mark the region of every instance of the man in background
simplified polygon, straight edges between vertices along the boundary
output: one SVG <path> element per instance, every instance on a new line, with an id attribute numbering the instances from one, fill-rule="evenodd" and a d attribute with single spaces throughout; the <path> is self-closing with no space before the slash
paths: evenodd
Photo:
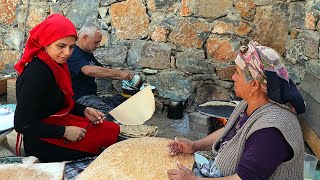
<path id="1" fill-rule="evenodd" d="M 111 97 L 99 97 L 97 94 L 97 85 L 94 78 L 107 78 L 119 80 L 128 80 L 132 79 L 132 74 L 126 71 L 114 69 L 103 67 L 101 63 L 96 60 L 93 53 L 96 49 L 100 47 L 100 44 L 102 37 L 101 29 L 96 25 L 92 23 L 86 23 L 79 31 L 78 40 L 76 45 L 75 45 L 73 53 L 67 62 L 69 67 L 72 80 L 72 86 L 75 94 L 74 99 L 79 103 L 99 110 L 106 114 L 108 119 L 112 120 L 113 118 L 109 115 L 109 111 L 110 111 L 121 103 L 126 99 L 118 94 L 114 95 Z"/>

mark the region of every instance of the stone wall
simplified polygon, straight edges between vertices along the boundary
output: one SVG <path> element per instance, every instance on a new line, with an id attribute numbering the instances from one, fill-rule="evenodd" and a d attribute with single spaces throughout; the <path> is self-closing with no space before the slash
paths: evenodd
<path id="1" fill-rule="evenodd" d="M 202 103 L 212 99 L 230 99 L 229 93 L 233 86 L 231 77 L 235 69 L 233 60 L 236 56 L 240 41 L 245 38 L 253 39 L 263 44 L 274 48 L 283 55 L 291 76 L 296 83 L 300 83 L 306 71 L 310 71 L 319 77 L 320 73 L 319 46 L 320 32 L 320 0 L 314 0 L 301 1 L 295 0 L 88 0 L 0 0 L 1 4 L 0 9 L 0 69 L 2 74 L 9 74 L 13 72 L 13 64 L 20 58 L 29 30 L 44 19 L 51 13 L 61 13 L 67 16 L 79 29 L 86 21 L 93 21 L 100 25 L 103 30 L 104 35 L 101 47 L 95 53 L 98 60 L 108 67 L 126 69 L 137 73 L 141 73 L 147 82 L 157 87 L 159 98 L 177 98 L 188 99 L 189 105 Z M 121 90 L 121 82 L 98 79 L 99 89 L 103 93 Z"/>

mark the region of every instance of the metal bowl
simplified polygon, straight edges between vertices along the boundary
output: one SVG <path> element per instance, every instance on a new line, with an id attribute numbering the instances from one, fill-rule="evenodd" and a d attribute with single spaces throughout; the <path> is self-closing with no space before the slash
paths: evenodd
<path id="1" fill-rule="evenodd" d="M 140 89 L 140 88 L 143 82 L 142 79 L 143 78 L 139 75 L 137 74 L 133 76 L 132 80 L 134 81 L 132 87 L 139 89 Z"/>
<path id="2" fill-rule="evenodd" d="M 140 91 L 138 90 L 130 89 L 122 88 L 122 93 L 126 94 L 127 95 L 133 95 L 137 93 L 138 92 Z"/>

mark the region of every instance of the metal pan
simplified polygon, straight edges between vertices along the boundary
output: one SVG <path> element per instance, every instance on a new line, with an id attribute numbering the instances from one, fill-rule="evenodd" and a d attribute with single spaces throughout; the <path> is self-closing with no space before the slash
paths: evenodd
<path id="1" fill-rule="evenodd" d="M 196 110 L 201 113 L 212 117 L 220 118 L 224 118 L 228 119 L 235 108 L 236 104 L 232 105 L 233 103 L 231 102 L 230 105 L 221 105 L 221 102 L 229 102 L 231 101 L 211 101 L 209 102 L 214 102 L 211 104 L 206 106 L 202 106 L 200 105 L 196 106 Z M 216 106 L 215 103 L 215 102 L 216 102 Z"/>

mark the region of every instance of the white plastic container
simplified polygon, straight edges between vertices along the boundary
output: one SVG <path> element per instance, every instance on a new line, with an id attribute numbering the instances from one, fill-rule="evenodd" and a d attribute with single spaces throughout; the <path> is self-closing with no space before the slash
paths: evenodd
<path id="1" fill-rule="evenodd" d="M 305 153 L 304 156 L 304 180 L 313 180 L 313 179 L 315 175 L 318 159 L 315 156 Z"/>

